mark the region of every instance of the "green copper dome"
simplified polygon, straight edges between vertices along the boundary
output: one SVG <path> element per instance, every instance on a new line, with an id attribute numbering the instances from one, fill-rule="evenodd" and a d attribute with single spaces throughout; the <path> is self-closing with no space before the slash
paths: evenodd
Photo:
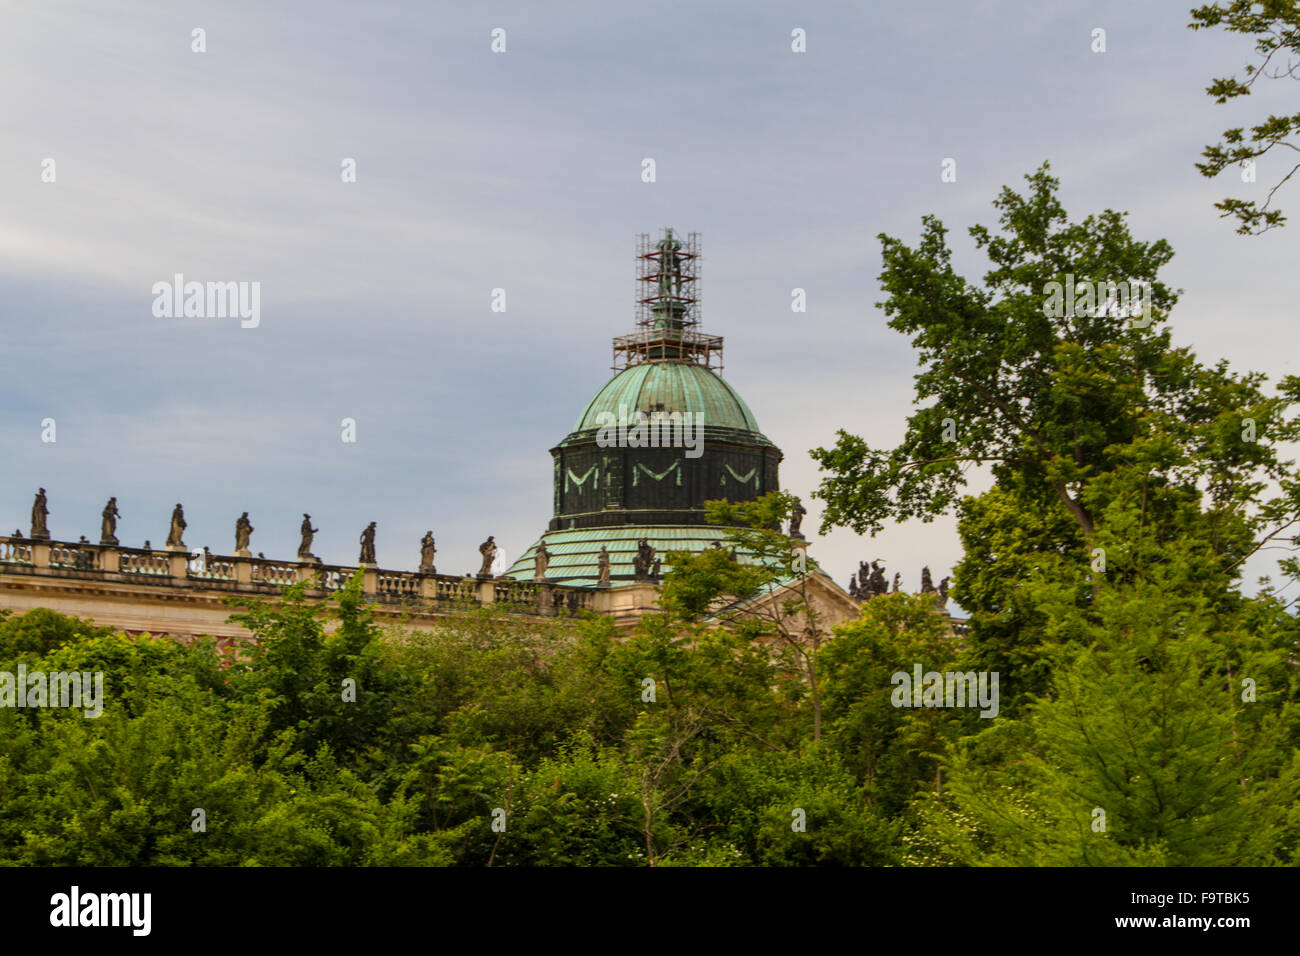
<path id="1" fill-rule="evenodd" d="M 639 410 L 648 414 L 653 411 L 702 413 L 704 427 L 732 428 L 761 435 L 757 422 L 741 396 L 715 372 L 700 364 L 689 362 L 646 362 L 626 368 L 605 384 L 578 418 L 573 431 L 580 432 L 601 427 L 600 413 L 607 412 L 617 420 L 621 406 L 627 415 Z"/>
<path id="2" fill-rule="evenodd" d="M 620 580 L 639 539 L 645 536 L 657 550 L 683 532 L 690 551 L 711 543 L 715 530 L 704 531 L 708 500 L 750 501 L 779 488 L 780 450 L 762 433 L 749 407 L 716 370 L 721 367 L 722 337 L 698 331 L 694 288 L 699 250 L 694 236 L 684 244 L 669 232 L 652 247 L 643 236 L 638 280 L 646 286 L 638 300 L 638 331 L 613 338 L 613 363 L 618 372 L 604 383 L 579 415 L 572 431 L 553 448 L 553 501 L 548 533 L 576 532 L 574 539 L 556 538 L 557 575 L 563 570 L 578 578 L 593 578 L 601 533 L 619 531 L 609 539 L 613 580 Z"/>

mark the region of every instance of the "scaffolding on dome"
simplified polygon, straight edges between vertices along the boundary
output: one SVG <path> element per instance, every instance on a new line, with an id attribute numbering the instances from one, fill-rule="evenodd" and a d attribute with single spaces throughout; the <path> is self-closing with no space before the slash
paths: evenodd
<path id="1" fill-rule="evenodd" d="M 646 362 L 668 361 L 698 364 L 719 371 L 722 367 L 723 337 L 695 331 L 700 322 L 700 300 L 698 266 L 702 258 L 698 233 L 689 233 L 684 243 L 666 228 L 663 238 L 652 244 L 648 233 L 638 235 L 636 289 L 636 321 L 639 331 L 613 338 L 614 369 L 623 369 Z"/>

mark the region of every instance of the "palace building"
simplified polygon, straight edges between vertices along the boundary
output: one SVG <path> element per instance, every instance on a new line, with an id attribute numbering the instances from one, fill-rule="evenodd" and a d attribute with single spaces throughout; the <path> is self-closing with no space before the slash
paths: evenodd
<path id="1" fill-rule="evenodd" d="M 694 233 L 684 241 L 668 229 L 656 243 L 641 235 L 637 258 L 637 330 L 613 339 L 614 373 L 580 412 L 570 432 L 552 449 L 553 513 L 539 538 L 500 576 L 492 575 L 493 538 L 480 547 L 485 561 L 477 574 L 437 574 L 430 558 L 418 571 L 375 568 L 372 550 L 355 566 L 327 565 L 310 554 L 309 515 L 297 561 L 252 557 L 242 532 L 233 555 L 193 552 L 182 542 L 183 514 L 178 504 L 168 545 L 161 549 L 120 547 L 115 534 L 115 498 L 106 508 L 100 543 L 52 541 L 46 528 L 44 489 L 34 505 L 30 535 L 0 536 L 0 610 L 46 607 L 130 632 L 237 639 L 247 632 L 227 620 L 229 595 L 277 594 L 286 584 L 306 583 L 308 595 L 322 600 L 338 590 L 360 568 L 367 597 L 376 604 L 378 622 L 428 629 L 454 606 L 496 604 L 521 615 L 546 617 L 586 610 L 611 615 L 622 626 L 656 609 L 656 595 L 669 551 L 699 552 L 725 541 L 727 529 L 705 523 L 706 500 L 749 501 L 780 488 L 781 450 L 763 433 L 745 400 L 721 377 L 723 337 L 699 331 L 699 243 Z M 851 595 L 818 570 L 798 579 L 801 594 L 816 605 L 826 625 L 857 616 L 863 592 Z M 806 549 L 804 536 L 792 527 L 792 541 Z"/>

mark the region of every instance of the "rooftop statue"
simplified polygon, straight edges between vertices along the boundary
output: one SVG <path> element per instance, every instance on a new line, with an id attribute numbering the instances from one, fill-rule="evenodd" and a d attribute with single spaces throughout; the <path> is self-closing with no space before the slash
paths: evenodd
<path id="1" fill-rule="evenodd" d="M 300 529 L 301 539 L 298 554 L 299 560 L 306 561 L 314 560 L 314 555 L 310 552 L 314 536 L 319 530 L 312 527 L 310 514 L 304 513 Z"/>
<path id="2" fill-rule="evenodd" d="M 940 610 L 945 610 L 948 601 L 949 577 L 944 577 L 940 582 L 937 593 L 936 603 Z"/>
<path id="3" fill-rule="evenodd" d="M 872 561 L 871 566 L 871 573 L 868 580 L 867 587 L 868 597 L 874 597 L 883 595 L 887 593 L 888 587 L 883 572 L 883 568 L 878 559 Z"/>
<path id="4" fill-rule="evenodd" d="M 633 560 L 634 576 L 637 581 L 650 581 L 655 571 L 655 549 L 648 543 L 648 539 L 642 538 L 638 543 L 637 550 Z"/>
<path id="5" fill-rule="evenodd" d="M 239 519 L 237 519 L 235 530 L 235 550 L 236 554 L 242 554 L 248 552 L 249 542 L 252 533 L 254 529 L 248 517 L 248 512 L 244 512 Z"/>
<path id="6" fill-rule="evenodd" d="M 115 497 L 111 497 L 102 512 L 101 531 L 101 545 L 117 545 L 119 541 L 115 534 L 117 518 L 120 516 Z"/>
<path id="7" fill-rule="evenodd" d="M 50 536 L 47 525 L 48 509 L 45 489 L 40 487 L 33 503 L 31 515 L 31 529 L 30 538 L 34 540 L 48 540 Z"/>
<path id="8" fill-rule="evenodd" d="M 421 540 L 421 549 L 420 572 L 430 574 L 436 573 L 435 563 L 436 548 L 433 534 L 430 529 Z"/>
<path id="9" fill-rule="evenodd" d="M 479 573 L 479 577 L 492 577 L 492 566 L 495 560 L 498 549 L 494 541 L 494 536 L 490 536 L 479 547 L 480 554 L 482 555 L 482 562 Z"/>
<path id="10" fill-rule="evenodd" d="M 183 533 L 187 525 L 184 519 L 182 504 L 177 503 L 172 514 L 169 534 L 165 544 L 169 548 L 185 548 L 183 540 Z"/>
<path id="11" fill-rule="evenodd" d="M 807 513 L 806 509 L 798 502 L 790 520 L 788 535 L 790 538 L 803 539 L 804 535 L 801 532 L 801 520 Z"/>
<path id="12" fill-rule="evenodd" d="M 361 534 L 360 541 L 361 548 L 359 559 L 359 563 L 373 566 L 377 563 L 375 555 L 375 540 L 376 522 L 372 521 Z"/>

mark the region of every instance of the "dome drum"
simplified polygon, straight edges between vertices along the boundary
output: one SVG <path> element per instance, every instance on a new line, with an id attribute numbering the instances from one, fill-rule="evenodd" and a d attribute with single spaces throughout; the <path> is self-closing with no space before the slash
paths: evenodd
<path id="1" fill-rule="evenodd" d="M 628 524 L 705 524 L 704 502 L 711 499 L 751 500 L 779 488 L 778 470 L 782 454 L 773 446 L 710 437 L 706 429 L 699 457 L 687 457 L 681 448 L 634 448 L 602 447 L 596 443 L 594 433 L 584 441 L 567 441 L 554 450 L 554 515 L 549 529 L 614 526 Z"/>

